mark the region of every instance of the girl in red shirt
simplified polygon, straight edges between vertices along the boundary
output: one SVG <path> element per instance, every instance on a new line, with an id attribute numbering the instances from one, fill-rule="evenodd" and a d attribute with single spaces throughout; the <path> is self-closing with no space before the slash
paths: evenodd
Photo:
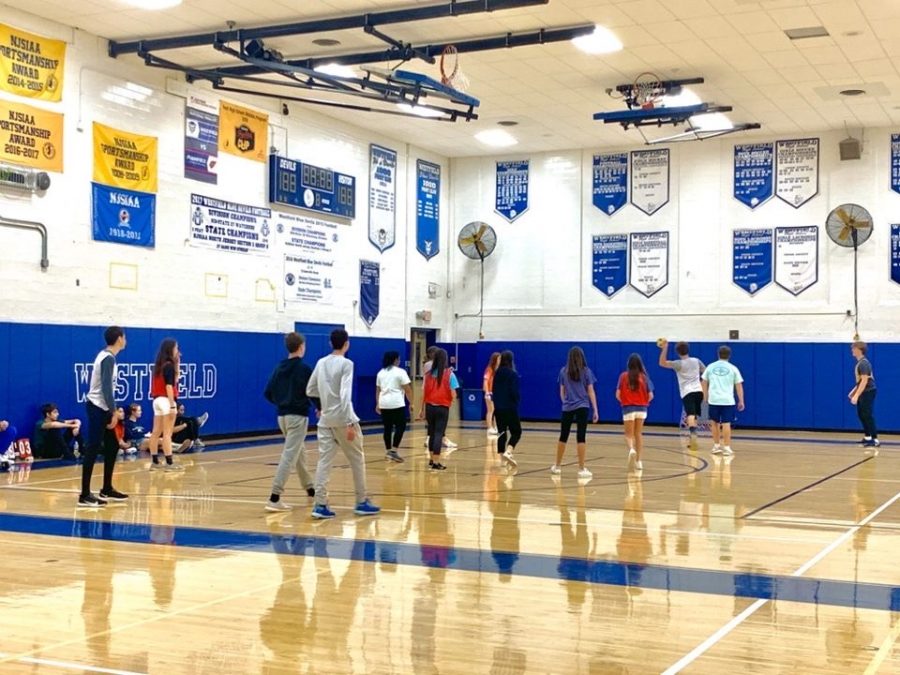
<path id="1" fill-rule="evenodd" d="M 173 463 L 172 452 L 172 435 L 177 410 L 178 386 L 180 359 L 180 352 L 177 342 L 171 338 L 166 338 L 161 342 L 152 373 L 151 390 L 154 418 L 149 444 L 152 462 L 150 466 L 151 470 L 163 468 L 168 471 L 183 471 L 182 465 Z M 166 463 L 164 467 L 159 463 L 158 449 L 161 440 Z"/>
<path id="2" fill-rule="evenodd" d="M 483 381 L 483 389 L 486 408 L 486 419 L 487 432 L 490 436 L 498 434 L 494 417 L 494 404 L 492 398 L 492 394 L 494 375 L 498 367 L 501 353 L 495 352 L 490 355 L 489 363 L 484 372 Z"/>
<path id="3" fill-rule="evenodd" d="M 424 374 L 424 394 L 419 419 L 426 419 L 429 439 L 429 449 L 431 457 L 429 464 L 429 469 L 437 471 L 445 470 L 446 466 L 441 463 L 441 444 L 448 424 L 450 406 L 455 398 L 455 391 L 458 386 L 456 377 L 448 367 L 448 356 L 445 350 L 437 348 L 434 353 L 430 369 Z"/>
<path id="4" fill-rule="evenodd" d="M 642 470 L 642 455 L 643 447 L 642 432 L 649 405 L 653 398 L 653 385 L 648 376 L 641 358 L 638 354 L 634 353 L 629 356 L 627 364 L 627 370 L 620 375 L 615 395 L 622 407 L 625 440 L 629 450 L 628 455 L 628 465 L 638 471 Z"/>

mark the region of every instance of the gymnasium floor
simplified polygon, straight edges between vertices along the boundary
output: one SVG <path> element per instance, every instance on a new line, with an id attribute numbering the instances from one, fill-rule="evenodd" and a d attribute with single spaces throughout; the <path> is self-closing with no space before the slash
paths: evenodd
<path id="1" fill-rule="evenodd" d="M 442 475 L 427 473 L 421 424 L 405 437 L 405 465 L 385 463 L 378 435 L 367 436 L 369 488 L 384 512 L 377 518 L 354 517 L 349 469 L 342 465 L 332 475 L 334 521 L 313 521 L 294 477 L 286 499 L 300 508 L 289 514 L 268 515 L 262 510 L 279 452 L 277 442 L 232 443 L 182 458 L 188 470 L 181 475 L 147 472 L 148 459 L 119 464 L 117 486 L 134 496 L 126 505 L 95 511 L 74 508 L 79 468 L 60 466 L 0 475 L 0 542 L 4 562 L 0 593 L 0 673 L 501 673 L 900 673 L 900 576 L 897 571 L 900 482 L 900 453 L 891 442 L 869 455 L 845 438 L 816 434 L 738 433 L 732 461 L 710 456 L 708 438 L 695 449 L 674 430 L 650 431 L 642 476 L 628 475 L 618 427 L 596 427 L 587 440 L 592 482 L 578 485 L 572 443 L 560 482 L 548 475 L 557 430 L 550 424 L 529 424 L 519 449 L 520 469 L 514 477 L 495 464 L 495 451 L 476 425 L 460 425 L 449 433 L 460 444 Z"/>

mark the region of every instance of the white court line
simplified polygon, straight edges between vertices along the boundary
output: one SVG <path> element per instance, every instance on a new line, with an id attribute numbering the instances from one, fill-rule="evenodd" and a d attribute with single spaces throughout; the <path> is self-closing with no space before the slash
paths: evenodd
<path id="1" fill-rule="evenodd" d="M 674 675 L 680 672 L 705 653 L 761 607 L 771 600 L 767 599 L 758 599 L 685 656 L 664 671 L 662 675 Z M 900 491 L 891 498 L 836 539 L 830 544 L 803 565 L 793 572 L 790 576 L 797 577 L 801 576 L 833 551 L 893 504 L 900 498 Z"/>
<path id="2" fill-rule="evenodd" d="M 893 649 L 894 644 L 900 635 L 900 619 L 894 625 L 892 629 L 881 645 L 873 659 L 864 671 L 864 675 L 875 675 L 878 671 L 885 660 Z"/>
<path id="3" fill-rule="evenodd" d="M 24 657 L 18 658 L 11 654 L 0 652 L 0 659 L 11 659 L 17 662 L 31 664 L 41 666 L 50 666 L 62 669 L 84 672 L 97 673 L 112 675 L 147 675 L 139 671 L 129 671 L 99 667 L 79 663 L 31 657 Z"/>

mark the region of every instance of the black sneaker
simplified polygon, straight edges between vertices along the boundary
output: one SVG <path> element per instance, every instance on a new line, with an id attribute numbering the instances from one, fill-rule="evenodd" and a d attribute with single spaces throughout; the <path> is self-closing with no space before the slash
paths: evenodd
<path id="1" fill-rule="evenodd" d="M 85 496 L 79 496 L 78 501 L 78 507 L 95 508 L 104 506 L 108 503 L 105 500 L 99 499 L 93 495 L 91 494 Z"/>
<path id="2" fill-rule="evenodd" d="M 309 497 L 315 497 L 315 488 L 311 486 L 306 488 L 306 492 Z"/>
<path id="3" fill-rule="evenodd" d="M 429 470 L 440 471 L 446 470 L 447 467 L 439 462 L 429 461 Z"/>
<path id="4" fill-rule="evenodd" d="M 108 490 L 101 490 L 99 494 L 99 498 L 111 501 L 126 501 L 129 497 L 128 495 L 120 492 L 114 489 Z"/>

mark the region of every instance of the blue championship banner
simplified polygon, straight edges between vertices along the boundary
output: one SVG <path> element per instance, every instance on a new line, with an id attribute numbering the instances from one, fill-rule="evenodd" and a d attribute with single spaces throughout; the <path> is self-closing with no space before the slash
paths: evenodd
<path id="1" fill-rule="evenodd" d="M 370 148 L 369 202 L 369 241 L 382 253 L 394 245 L 396 233 L 396 192 L 397 152 L 371 143 Z"/>
<path id="2" fill-rule="evenodd" d="M 818 226 L 785 227 L 776 227 L 774 242 L 775 246 L 774 277 L 776 284 L 796 296 L 808 289 L 818 281 Z"/>
<path id="3" fill-rule="evenodd" d="M 669 232 L 665 231 L 655 232 L 632 233 L 630 236 L 629 285 L 647 298 L 651 297 L 668 284 L 669 264 Z"/>
<path id="4" fill-rule="evenodd" d="M 271 209 L 227 201 L 197 194 L 191 194 L 191 218 L 190 245 L 222 251 L 268 255 L 270 242 L 272 213 Z"/>
<path id="5" fill-rule="evenodd" d="M 97 183 L 92 183 L 92 230 L 93 240 L 146 247 L 155 247 L 155 217 L 156 195 L 152 194 L 111 187 Z"/>
<path id="6" fill-rule="evenodd" d="M 735 145 L 734 150 L 734 168 L 733 195 L 735 199 L 752 209 L 766 202 L 773 196 L 774 182 L 774 145 L 769 143 Z"/>
<path id="7" fill-rule="evenodd" d="M 372 326 L 379 314 L 380 292 L 380 266 L 378 262 L 364 260 L 360 260 L 360 300 L 359 304 L 361 317 L 368 327 Z"/>
<path id="8" fill-rule="evenodd" d="M 496 187 L 495 210 L 508 221 L 513 222 L 528 209 L 529 165 L 528 159 L 521 161 L 500 161 L 496 163 Z"/>
<path id="9" fill-rule="evenodd" d="M 773 275 L 772 258 L 773 254 L 773 229 L 741 229 L 733 231 L 733 283 L 752 296 L 767 285 L 771 283 Z"/>
<path id="10" fill-rule="evenodd" d="M 891 137 L 891 182 L 890 184 L 893 191 L 900 193 L 900 134 L 892 134 Z"/>
<path id="11" fill-rule="evenodd" d="M 670 154 L 668 149 L 631 151 L 631 203 L 637 208 L 649 216 L 653 214 L 668 203 L 669 199 L 670 177 Z"/>
<path id="12" fill-rule="evenodd" d="M 900 284 L 900 225 L 891 224 L 890 249 L 890 270 L 891 280 L 896 283 Z"/>
<path id="13" fill-rule="evenodd" d="M 217 105 L 209 102 L 193 94 L 189 94 L 185 106 L 184 170 L 185 178 L 217 185 L 218 140 L 219 122 Z"/>
<path id="14" fill-rule="evenodd" d="M 628 236 L 624 234 L 614 234 L 610 235 L 593 235 L 592 250 L 592 285 L 609 298 L 611 298 L 627 284 L 628 262 L 627 258 L 628 246 Z"/>
<path id="15" fill-rule="evenodd" d="M 440 166 L 423 160 L 417 160 L 416 197 L 416 250 L 428 260 L 439 253 L 440 178 L 441 171 Z"/>
<path id="16" fill-rule="evenodd" d="M 628 203 L 628 153 L 622 153 L 593 155 L 592 188 L 593 205 L 607 215 L 611 216 Z"/>

